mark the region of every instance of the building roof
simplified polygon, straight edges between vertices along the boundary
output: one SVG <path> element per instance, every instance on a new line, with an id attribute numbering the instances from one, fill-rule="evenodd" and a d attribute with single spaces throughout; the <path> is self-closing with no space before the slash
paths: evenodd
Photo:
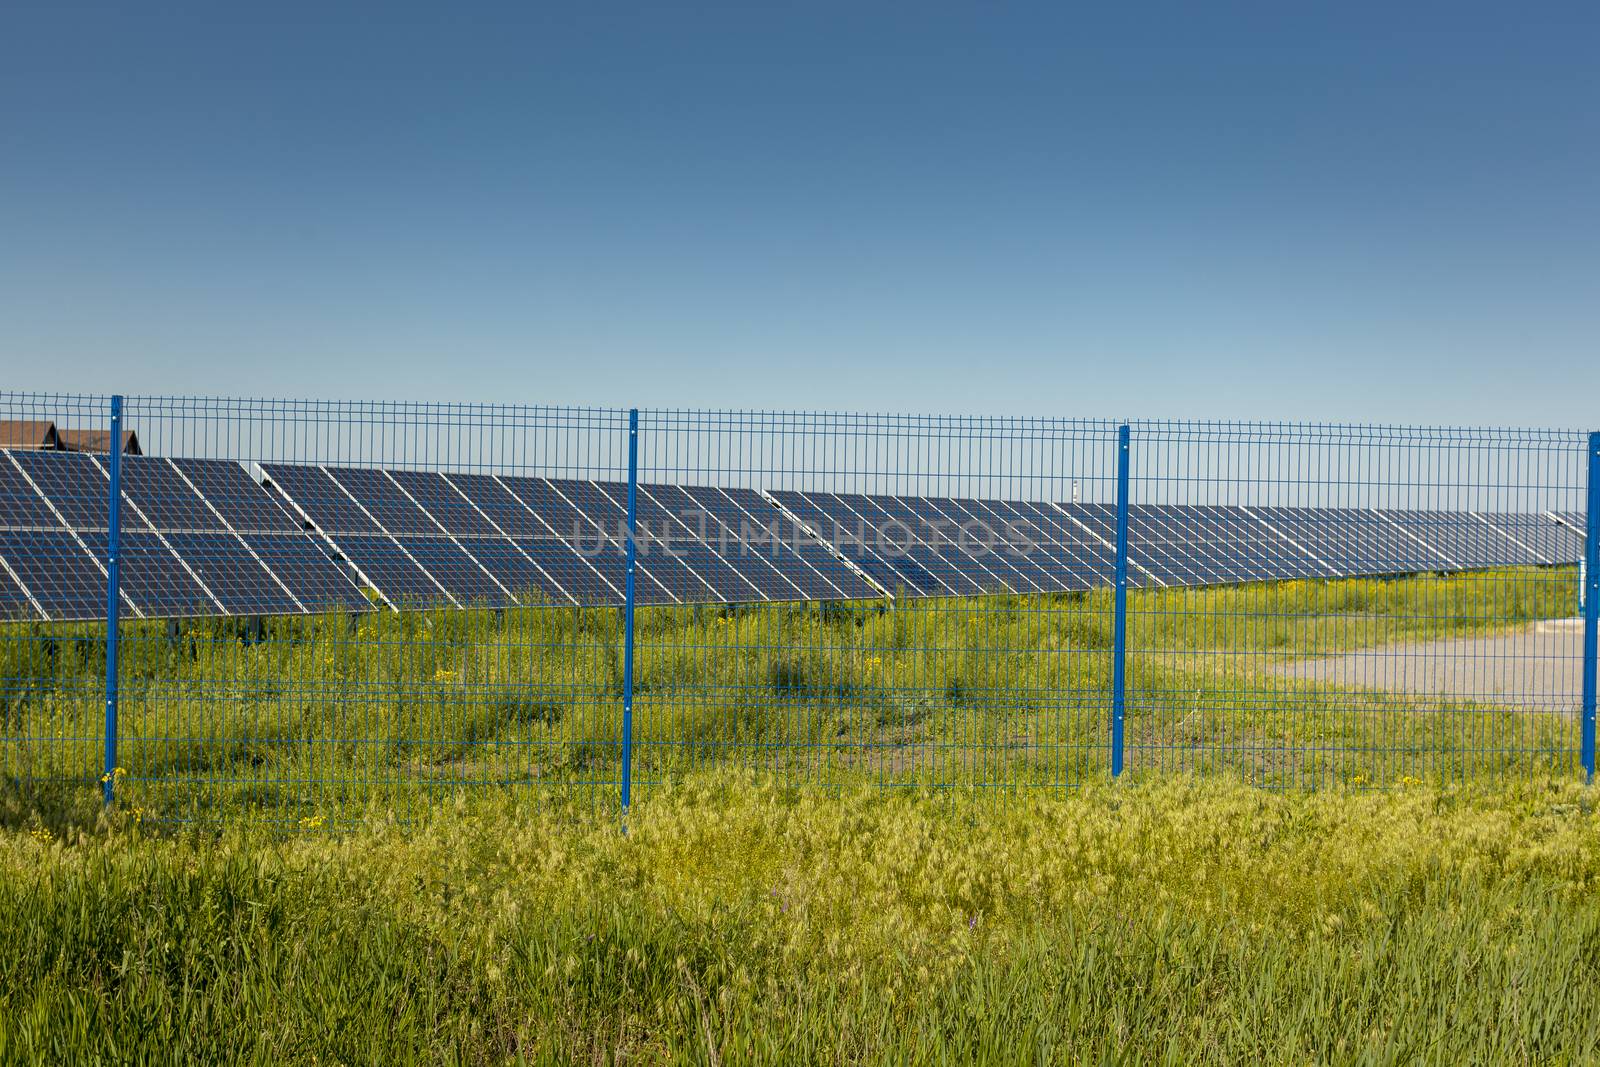
<path id="1" fill-rule="evenodd" d="M 0 447 L 28 449 L 45 449 L 54 450 L 60 447 L 58 435 L 54 423 L 47 420 L 0 420 Z"/>
<path id="2" fill-rule="evenodd" d="M 61 429 L 57 434 L 61 449 L 69 451 L 107 453 L 110 449 L 110 431 L 106 429 Z M 125 429 L 122 434 L 123 453 L 137 455 L 142 454 L 135 431 Z"/>

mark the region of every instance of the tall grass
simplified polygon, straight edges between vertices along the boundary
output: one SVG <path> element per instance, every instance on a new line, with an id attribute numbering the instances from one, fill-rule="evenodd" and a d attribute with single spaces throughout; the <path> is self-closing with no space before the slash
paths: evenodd
<path id="1" fill-rule="evenodd" d="M 91 831 L 0 831 L 0 1059 L 7 1062 L 904 1063 L 1483 1063 L 1586 1062 L 1600 1056 L 1600 824 L 1593 793 L 1570 783 L 1481 791 L 1410 786 L 1379 794 L 1264 792 L 1219 779 L 1092 785 L 1069 797 L 1033 793 L 973 809 L 968 798 L 873 790 L 821 793 L 723 773 L 650 794 L 634 811 L 624 836 L 611 818 L 481 791 L 437 806 L 405 830 L 374 810 L 349 834 L 273 835 L 246 829 L 149 837 L 125 813 Z"/>
<path id="2" fill-rule="evenodd" d="M 260 641 L 238 620 L 190 620 L 173 636 L 162 623 L 126 622 L 122 649 L 120 755 L 127 794 L 165 818 L 204 817 L 245 808 L 292 823 L 308 810 L 416 803 L 464 784 L 527 786 L 614 796 L 620 772 L 621 624 L 615 610 L 542 607 L 515 610 L 417 611 L 267 620 Z M 636 628 L 634 777 L 641 789 L 709 767 L 738 767 L 814 784 L 1066 785 L 1095 780 L 1108 773 L 1112 614 L 1109 592 L 871 603 L 641 609 Z M 1485 633 L 1570 611 L 1577 590 L 1573 568 L 1535 568 L 1388 580 L 1296 581 L 1213 589 L 1135 591 L 1129 603 L 1127 737 L 1130 774 L 1223 770 L 1269 785 L 1559 773 L 1575 765 L 1576 719 L 1540 698 L 1495 704 L 1291 680 L 1276 667 L 1290 660 L 1412 640 Z M 14 624 L 0 628 L 0 773 L 43 804 L 58 796 L 90 797 L 101 770 L 103 636 L 97 627 Z"/>

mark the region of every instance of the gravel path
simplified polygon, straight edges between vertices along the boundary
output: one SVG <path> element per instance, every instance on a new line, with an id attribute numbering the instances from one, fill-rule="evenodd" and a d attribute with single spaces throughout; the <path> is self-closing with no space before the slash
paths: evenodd
<path id="1" fill-rule="evenodd" d="M 1388 645 L 1342 655 L 1281 664 L 1276 670 L 1281 676 L 1335 685 L 1412 693 L 1527 710 L 1577 712 L 1581 703 L 1582 627 L 1578 620 L 1550 620 L 1513 631 L 1474 637 Z"/>

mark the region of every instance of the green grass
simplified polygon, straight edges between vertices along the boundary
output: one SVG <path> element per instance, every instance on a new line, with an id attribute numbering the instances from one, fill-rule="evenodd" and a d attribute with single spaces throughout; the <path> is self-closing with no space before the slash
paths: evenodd
<path id="1" fill-rule="evenodd" d="M 613 817 L 484 790 L 438 803 L 405 829 L 374 809 L 347 833 L 279 835 L 255 827 L 149 836 L 125 813 L 88 830 L 0 830 L 0 1062 L 495 1063 L 1575 1063 L 1600 1059 L 1600 821 L 1593 792 L 1572 783 L 1479 788 L 1267 792 L 1215 777 L 1091 785 L 1069 796 L 1030 792 L 999 805 L 899 791 L 786 789 L 723 771 L 649 794 L 620 834 Z"/>
<path id="2" fill-rule="evenodd" d="M 620 770 L 621 626 L 616 610 L 431 611 L 267 620 L 264 641 L 250 642 L 237 620 L 188 621 L 174 642 L 162 623 L 125 622 L 121 677 L 121 794 L 162 818 L 204 818 L 246 811 L 292 823 L 309 811 L 359 811 L 374 802 L 415 811 L 462 784 L 500 784 L 615 799 Z M 1108 774 L 1112 598 L 1102 590 L 1091 594 L 870 603 L 640 609 L 636 630 L 634 778 L 641 790 L 712 767 L 744 768 L 810 784 L 1078 785 Z M 1577 721 L 1568 715 L 1289 680 L 1276 669 L 1287 661 L 1398 642 L 1487 633 L 1571 612 L 1577 585 L 1573 568 L 1530 568 L 1389 580 L 1295 581 L 1212 589 L 1136 591 L 1129 596 L 1127 762 L 1131 775 L 1214 770 L 1270 786 L 1572 773 Z M 0 773 L 35 809 L 90 804 L 101 767 L 103 647 L 100 628 L 11 624 L 0 630 Z"/>

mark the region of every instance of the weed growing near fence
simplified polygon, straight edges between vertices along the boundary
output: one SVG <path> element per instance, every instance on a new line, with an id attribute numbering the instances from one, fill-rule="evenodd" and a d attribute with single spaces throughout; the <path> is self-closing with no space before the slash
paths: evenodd
<path id="1" fill-rule="evenodd" d="M 1571 784 L 1513 787 L 1497 793 L 1398 785 L 1385 793 L 1268 793 L 1215 779 L 1093 786 L 1067 798 L 1030 794 L 972 811 L 965 796 L 791 790 L 725 773 L 651 795 L 634 811 L 625 837 L 612 819 L 482 792 L 438 806 L 404 829 L 374 811 L 350 833 L 154 835 L 125 816 L 87 833 L 37 825 L 0 832 L 0 1058 L 10 1062 L 164 1061 L 247 1062 L 848 1062 L 1575 1062 L 1600 1056 L 1600 823 L 1592 792 Z"/>

